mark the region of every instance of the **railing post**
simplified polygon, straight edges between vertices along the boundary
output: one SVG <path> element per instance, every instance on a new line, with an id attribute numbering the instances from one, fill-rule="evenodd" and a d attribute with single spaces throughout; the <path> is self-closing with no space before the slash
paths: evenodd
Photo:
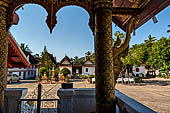
<path id="1" fill-rule="evenodd" d="M 41 93 L 42 85 L 40 83 L 38 86 L 38 91 L 37 104 L 37 113 L 40 113 L 41 107 Z"/>

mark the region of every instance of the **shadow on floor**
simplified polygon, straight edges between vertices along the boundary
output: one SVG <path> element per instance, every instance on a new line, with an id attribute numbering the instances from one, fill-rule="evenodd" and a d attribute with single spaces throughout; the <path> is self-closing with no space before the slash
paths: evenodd
<path id="1" fill-rule="evenodd" d="M 170 80 L 152 80 L 146 79 L 148 80 L 144 79 L 143 81 L 145 82 L 141 83 L 137 83 L 133 84 L 134 83 L 129 84 L 125 84 L 123 85 L 137 86 L 144 86 L 151 85 L 162 86 L 166 86 L 170 85 Z"/>
<path id="2" fill-rule="evenodd" d="M 19 84 L 17 85 L 21 84 L 30 83 L 35 83 L 37 81 L 33 80 L 21 80 L 18 82 L 12 82 L 12 84 L 7 84 L 10 85 L 15 84 L 15 85 Z"/>
<path id="3" fill-rule="evenodd" d="M 82 82 L 86 80 L 82 79 L 71 79 L 68 81 L 73 82 Z"/>
<path id="4" fill-rule="evenodd" d="M 168 80 L 163 80 L 165 81 L 159 80 L 147 80 L 143 82 L 147 85 L 154 85 L 165 86 L 170 85 L 170 81 Z"/>

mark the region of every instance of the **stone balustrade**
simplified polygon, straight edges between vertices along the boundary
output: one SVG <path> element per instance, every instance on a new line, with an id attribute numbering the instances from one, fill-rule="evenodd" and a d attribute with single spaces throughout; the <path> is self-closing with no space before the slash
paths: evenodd
<path id="1" fill-rule="evenodd" d="M 75 89 L 77 88 L 69 89 L 64 89 L 60 88 L 58 91 L 58 95 L 60 99 L 61 111 L 60 113 L 95 113 L 96 111 L 96 107 L 95 88 L 81 88 Z M 116 100 L 117 108 L 116 112 L 119 113 L 152 113 L 156 113 L 156 112 L 140 103 L 133 99 L 129 97 L 117 90 L 115 91 L 116 95 Z"/>
<path id="2" fill-rule="evenodd" d="M 5 95 L 4 108 L 4 113 L 18 113 L 19 103 L 20 99 L 23 99 L 26 94 L 27 94 L 27 90 L 29 89 L 25 88 L 6 88 L 5 90 L 5 94 L 4 97 Z"/>

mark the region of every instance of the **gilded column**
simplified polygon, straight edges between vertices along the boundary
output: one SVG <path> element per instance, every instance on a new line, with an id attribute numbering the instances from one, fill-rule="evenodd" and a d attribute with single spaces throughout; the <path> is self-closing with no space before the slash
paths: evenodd
<path id="1" fill-rule="evenodd" d="M 112 41 L 112 9 L 111 11 L 112 5 L 112 0 L 96 0 L 95 5 L 95 34 L 95 49 L 96 71 L 95 69 L 96 77 L 96 107 L 97 113 L 114 113 L 115 109 L 114 103 L 115 95 L 114 79 L 113 72 L 113 60 Z"/>
<path id="2" fill-rule="evenodd" d="M 4 91 L 5 85 L 6 73 L 7 61 L 8 45 L 7 30 L 6 23 L 7 15 L 7 11 L 6 9 L 8 4 L 4 1 L 0 1 L 0 111 L 1 113 L 3 109 L 1 108 L 3 108 L 4 96 Z"/>

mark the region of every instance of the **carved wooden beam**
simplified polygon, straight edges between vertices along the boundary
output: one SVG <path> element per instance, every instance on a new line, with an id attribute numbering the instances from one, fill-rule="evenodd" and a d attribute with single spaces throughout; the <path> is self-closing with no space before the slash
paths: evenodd
<path id="1" fill-rule="evenodd" d="M 119 37 L 117 40 L 114 45 L 112 49 L 114 54 L 113 55 L 113 64 L 114 76 L 115 84 L 113 85 L 116 85 L 116 81 L 122 69 L 123 65 L 122 60 L 121 62 L 121 58 L 123 58 L 128 55 L 129 44 L 131 37 L 131 31 L 134 26 L 135 29 L 135 24 L 137 24 L 138 20 L 138 16 L 134 17 L 132 17 L 128 23 L 128 25 L 126 29 L 126 38 L 124 43 L 120 46 L 121 42 L 120 43 Z"/>
<path id="2" fill-rule="evenodd" d="M 112 13 L 113 15 L 117 14 L 124 15 L 139 15 L 140 14 L 142 10 L 139 8 L 133 8 L 119 7 L 113 7 L 112 9 Z"/>

